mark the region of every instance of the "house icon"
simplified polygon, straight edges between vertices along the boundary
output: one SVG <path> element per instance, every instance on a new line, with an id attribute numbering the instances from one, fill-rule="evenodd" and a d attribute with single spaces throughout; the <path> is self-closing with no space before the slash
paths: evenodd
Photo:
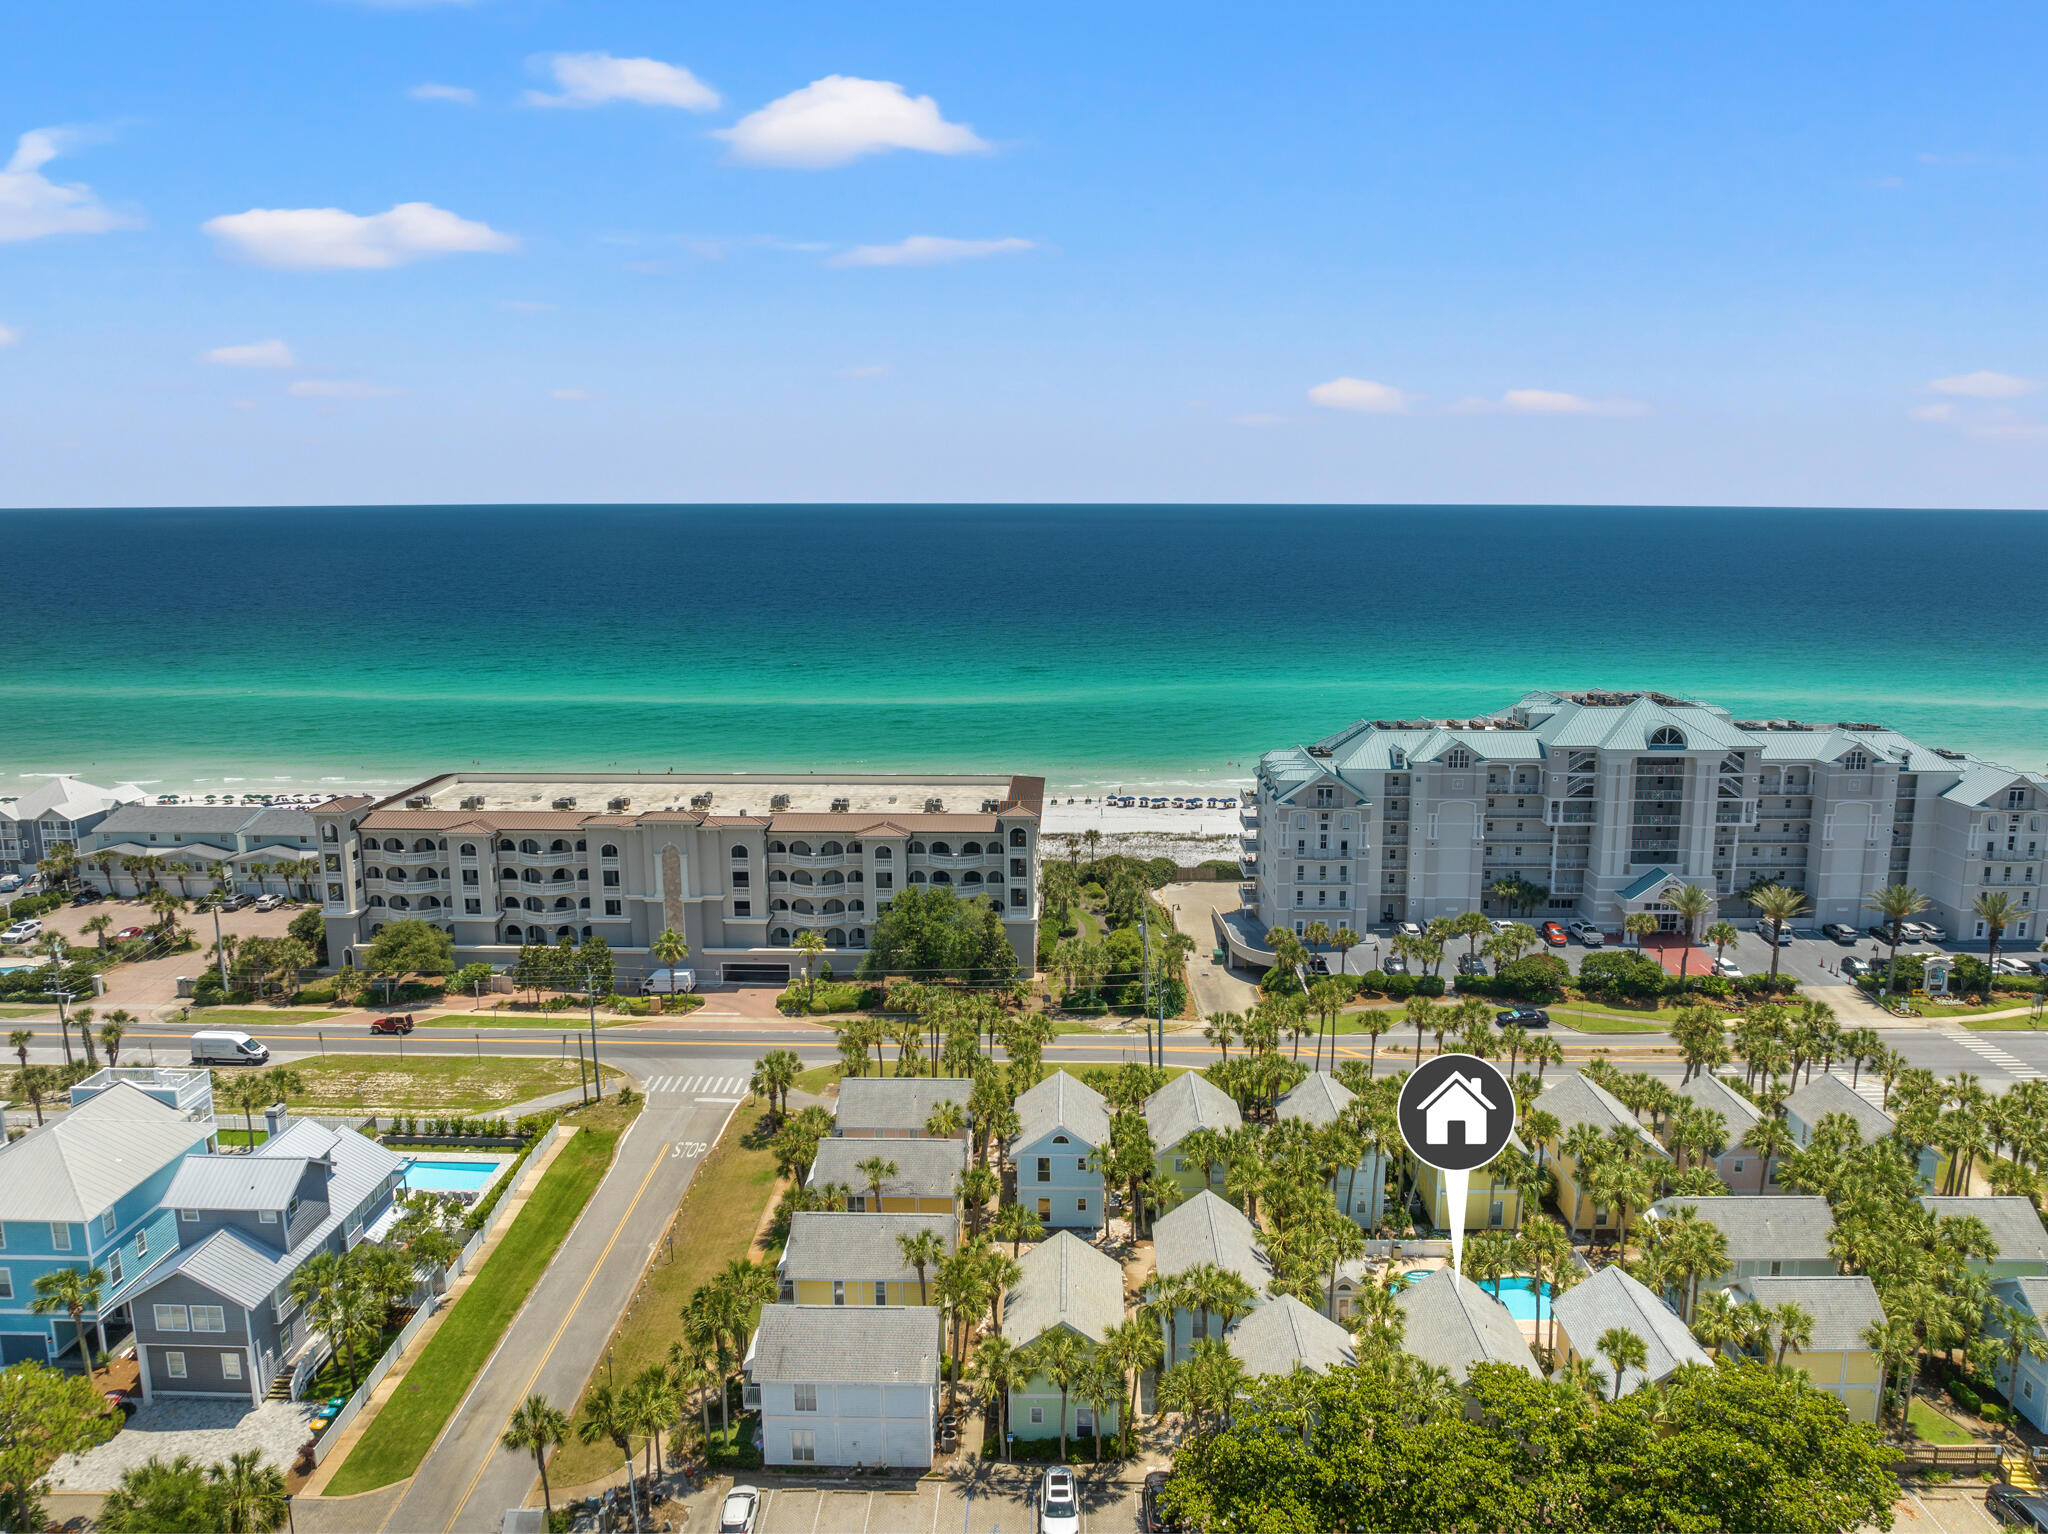
<path id="1" fill-rule="evenodd" d="M 1488 1116 L 1493 1106 L 1486 1098 L 1478 1078 L 1453 1072 L 1419 1105 L 1425 1122 L 1424 1139 L 1426 1144 L 1447 1146 L 1453 1143 L 1449 1129 L 1454 1123 L 1460 1126 L 1460 1142 L 1467 1147 L 1483 1145 L 1488 1135 Z"/>

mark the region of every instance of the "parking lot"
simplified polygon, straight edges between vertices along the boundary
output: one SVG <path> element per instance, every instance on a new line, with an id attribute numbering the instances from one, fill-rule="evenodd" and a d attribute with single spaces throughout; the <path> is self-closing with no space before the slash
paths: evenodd
<path id="1" fill-rule="evenodd" d="M 1031 1494 L 1035 1482 L 1020 1474 L 1003 1474 L 1000 1480 L 925 1482 L 909 1488 L 865 1489 L 845 1484 L 765 1488 L 756 1534 L 953 1534 L 1032 1534 L 1037 1524 Z M 1139 1527 L 1139 1493 L 1136 1485 L 1082 1483 L 1082 1530 L 1130 1534 Z M 718 1498 L 710 1498 L 692 1515 L 686 1534 L 704 1534 L 717 1528 Z"/>

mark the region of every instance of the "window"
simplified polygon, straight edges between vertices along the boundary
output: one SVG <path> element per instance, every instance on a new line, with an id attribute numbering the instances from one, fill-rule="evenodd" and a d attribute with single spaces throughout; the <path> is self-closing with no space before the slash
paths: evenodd
<path id="1" fill-rule="evenodd" d="M 2022 1392 L 2023 1398 L 2031 1400 L 2034 1395 L 2033 1381 L 2022 1379 Z"/>
<path id="2" fill-rule="evenodd" d="M 102 1214 L 100 1224 L 103 1237 L 113 1235 L 115 1228 L 115 1212 L 111 1208 Z"/>
<path id="3" fill-rule="evenodd" d="M 185 1354 L 181 1351 L 167 1351 L 165 1355 L 166 1372 L 168 1377 L 175 1380 L 182 1380 L 186 1378 L 186 1369 Z"/>
<path id="4" fill-rule="evenodd" d="M 10 1269 L 0 1268 L 0 1299 L 12 1299 L 14 1294 Z"/>
<path id="5" fill-rule="evenodd" d="M 886 1281 L 878 1281 L 874 1282 L 874 1304 L 878 1306 L 884 1306 L 888 1304 L 887 1289 Z"/>
<path id="6" fill-rule="evenodd" d="M 148 1245 L 147 1229 L 139 1229 L 136 1233 L 136 1252 L 138 1257 L 147 1255 Z"/>
<path id="7" fill-rule="evenodd" d="M 1083 1197 L 1076 1198 L 1076 1209 L 1077 1213 L 1086 1214 L 1088 1210 L 1087 1198 Z"/>
<path id="8" fill-rule="evenodd" d="M 1089 1171 L 1088 1158 L 1084 1156 L 1076 1159 L 1076 1170 L 1084 1174 Z"/>
<path id="9" fill-rule="evenodd" d="M 278 1211 L 267 1209 L 259 1212 L 259 1222 L 266 1224 L 274 1224 L 278 1222 Z"/>
<path id="10" fill-rule="evenodd" d="M 1471 753 L 1462 746 L 1457 746 L 1447 753 L 1444 759 L 1446 767 L 1454 771 L 1462 771 L 1470 768 L 1473 760 Z"/>
<path id="11" fill-rule="evenodd" d="M 815 1384 L 797 1384 L 793 1387 L 793 1410 L 801 1412 L 814 1412 L 818 1410 L 817 1388 Z"/>
<path id="12" fill-rule="evenodd" d="M 1041 1220 L 1049 1218 L 1051 1214 L 1051 1202 L 1049 1198 L 1038 1198 L 1036 1206 L 1036 1211 Z"/>
<path id="13" fill-rule="evenodd" d="M 242 1355 L 237 1351 L 225 1351 L 220 1354 L 221 1373 L 224 1380 L 239 1381 L 242 1377 Z"/>
<path id="14" fill-rule="evenodd" d="M 481 914 L 481 899 L 471 898 L 465 900 L 465 914 Z"/>
<path id="15" fill-rule="evenodd" d="M 189 1330 L 188 1314 L 185 1306 L 173 1304 L 156 1304 L 153 1308 L 155 1329 L 161 1332 L 184 1332 Z"/>
<path id="16" fill-rule="evenodd" d="M 604 903 L 604 913 L 608 916 L 617 916 L 622 915 L 623 905 L 622 900 L 607 898 Z M 744 906 L 746 902 L 739 902 L 739 906 Z"/>
<path id="17" fill-rule="evenodd" d="M 226 1331 L 223 1307 L 194 1305 L 190 1307 L 191 1328 L 197 1332 L 222 1333 Z"/>
<path id="18" fill-rule="evenodd" d="M 845 1295 L 845 1286 L 843 1281 L 835 1280 L 833 1284 L 833 1299 L 832 1303 L 836 1306 L 844 1306 L 846 1302 Z"/>
<path id="19" fill-rule="evenodd" d="M 748 872 L 741 870 L 736 870 L 730 876 L 731 885 L 735 888 L 748 888 L 750 884 Z"/>
<path id="20" fill-rule="evenodd" d="M 604 870 L 602 876 L 602 882 L 605 887 L 616 888 L 620 886 L 620 877 L 617 870 Z"/>
<path id="21" fill-rule="evenodd" d="M 790 1434 L 790 1460 L 795 1463 L 816 1463 L 815 1430 L 799 1429 L 791 1429 Z"/>
<path id="22" fill-rule="evenodd" d="M 1035 1425 L 1042 1425 L 1045 1419 L 1043 1406 L 1031 1406 L 1030 1411 L 1030 1422 Z"/>
<path id="23" fill-rule="evenodd" d="M 51 1246 L 58 1251 L 69 1251 L 71 1247 L 71 1233 L 68 1225 L 53 1223 L 49 1226 Z"/>
<path id="24" fill-rule="evenodd" d="M 200 1217 L 199 1210 L 187 1208 L 179 1210 L 179 1217 L 182 1222 L 189 1223 L 197 1223 Z"/>

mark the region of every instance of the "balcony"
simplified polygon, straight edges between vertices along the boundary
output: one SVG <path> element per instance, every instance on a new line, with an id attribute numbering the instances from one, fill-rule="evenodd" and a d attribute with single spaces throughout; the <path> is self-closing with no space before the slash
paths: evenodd
<path id="1" fill-rule="evenodd" d="M 1597 819 L 1597 810 L 1592 806 L 1561 806 L 1553 801 L 1549 808 L 1548 818 L 1551 824 L 1593 824 Z"/>
<path id="2" fill-rule="evenodd" d="M 770 852 L 769 857 L 770 864 L 812 868 L 835 867 L 844 865 L 850 857 L 858 859 L 859 854 L 821 853 L 801 854 L 786 852 Z"/>
<path id="3" fill-rule="evenodd" d="M 1684 789 L 1645 788 L 1638 787 L 1632 797 L 1637 802 L 1682 802 L 1686 796 Z"/>
<path id="4" fill-rule="evenodd" d="M 1000 865 L 1002 853 L 999 847 L 988 853 L 974 854 L 945 854 L 925 853 L 908 855 L 908 860 L 912 865 L 952 869 L 980 868 L 992 859 Z"/>
<path id="5" fill-rule="evenodd" d="M 1759 833 L 1743 838 L 1741 845 L 1784 845 L 1808 843 L 1811 839 L 1810 829 L 1804 829 L 1792 832 Z"/>

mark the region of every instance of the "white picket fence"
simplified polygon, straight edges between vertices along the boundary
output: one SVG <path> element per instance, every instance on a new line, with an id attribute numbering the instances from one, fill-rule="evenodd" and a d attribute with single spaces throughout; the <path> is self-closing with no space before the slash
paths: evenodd
<path id="1" fill-rule="evenodd" d="M 417 1337 L 422 1328 L 444 1300 L 445 1295 L 426 1295 L 417 1313 L 395 1339 L 339 1413 L 317 1437 L 312 1455 L 316 1466 L 323 1461 L 372 1394 Z M 446 1280 L 451 1284 L 480 1250 L 491 1233 L 511 1215 L 514 1189 L 508 1187 L 495 1206 L 490 1223 L 475 1232 L 446 1270 Z M 540 1161 L 559 1134 L 559 1122 L 551 1126 L 537 1142 L 521 1167 L 521 1179 Z M 295 1377 L 294 1395 L 299 1385 Z"/>

